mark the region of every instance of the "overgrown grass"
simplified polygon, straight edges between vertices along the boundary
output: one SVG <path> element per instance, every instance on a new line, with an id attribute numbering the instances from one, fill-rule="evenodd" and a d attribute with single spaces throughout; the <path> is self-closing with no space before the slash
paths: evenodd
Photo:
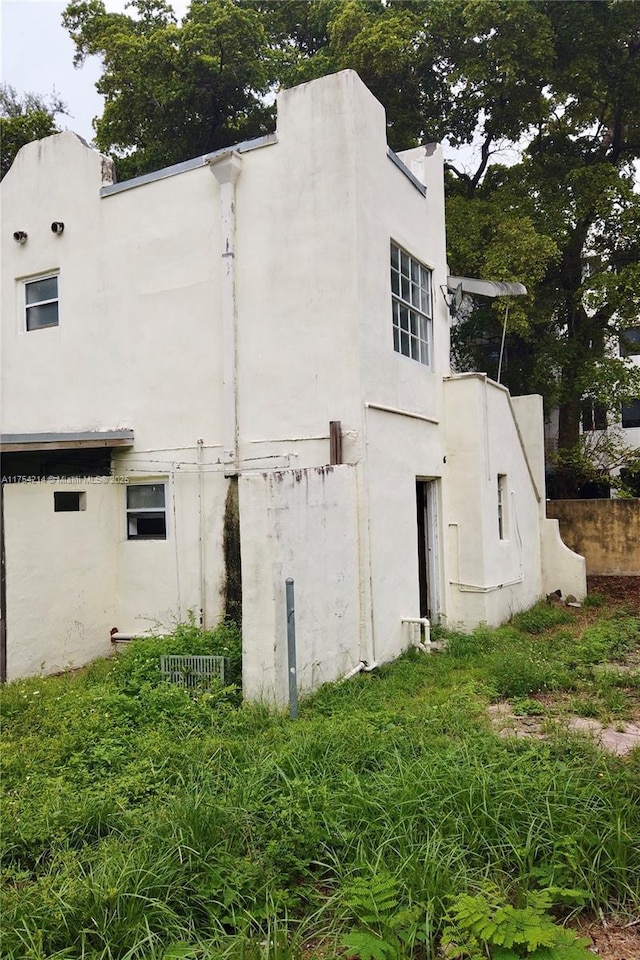
<path id="1" fill-rule="evenodd" d="M 134 643 L 122 656 L 70 676 L 19 681 L 3 689 L 3 956 L 10 960 L 148 960 L 238 958 L 291 960 L 298 957 L 363 956 L 377 945 L 380 957 L 432 957 L 454 897 L 490 894 L 523 909 L 535 891 L 543 891 L 553 908 L 630 909 L 640 896 L 638 757 L 623 761 L 600 753 L 587 741 L 561 734 L 547 741 L 500 740 L 486 722 L 486 702 L 499 696 L 518 697 L 531 711 L 537 691 L 568 690 L 573 697 L 591 696 L 599 683 L 624 696 L 622 686 L 603 678 L 597 665 L 640 644 L 638 617 L 613 615 L 606 605 L 583 613 L 540 605 L 497 631 L 481 629 L 470 637 L 451 635 L 448 652 L 430 657 L 411 652 L 391 666 L 321 690 L 303 702 L 296 723 L 259 705 L 240 704 L 234 685 L 195 697 L 162 681 L 157 665 L 160 652 L 226 653 L 239 668 L 239 637 L 232 627 L 202 635 L 191 625 L 180 627 L 172 639 Z"/>

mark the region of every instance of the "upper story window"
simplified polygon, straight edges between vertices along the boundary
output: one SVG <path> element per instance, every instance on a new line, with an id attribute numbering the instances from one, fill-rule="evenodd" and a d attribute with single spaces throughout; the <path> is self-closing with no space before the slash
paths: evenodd
<path id="1" fill-rule="evenodd" d="M 640 398 L 635 398 L 628 404 L 622 405 L 622 426 L 625 428 L 640 427 Z"/>
<path id="2" fill-rule="evenodd" d="M 394 350 L 423 364 L 431 367 L 432 357 L 432 294 L 431 271 L 405 251 L 392 242 L 391 247 L 391 277 Z"/>
<path id="3" fill-rule="evenodd" d="M 607 415 L 606 410 L 603 406 L 592 401 L 587 401 L 582 405 L 581 412 L 581 419 L 583 431 L 588 432 L 607 429 Z"/>
<path id="4" fill-rule="evenodd" d="M 624 330 L 620 337 L 620 353 L 621 357 L 640 356 L 640 326 Z"/>
<path id="5" fill-rule="evenodd" d="M 58 275 L 49 275 L 24 282 L 26 330 L 30 331 L 49 327 L 58 326 L 59 320 Z"/>

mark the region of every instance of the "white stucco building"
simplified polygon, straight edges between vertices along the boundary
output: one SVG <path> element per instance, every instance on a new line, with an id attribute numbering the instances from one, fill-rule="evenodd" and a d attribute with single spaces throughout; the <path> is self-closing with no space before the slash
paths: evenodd
<path id="1" fill-rule="evenodd" d="M 77 665 L 109 652 L 110 629 L 136 634 L 169 627 L 192 612 L 208 626 L 217 622 L 236 590 L 240 538 L 245 694 L 282 702 L 287 696 L 285 579 L 295 581 L 298 678 L 302 690 L 398 655 L 416 636 L 410 620 L 428 617 L 452 627 L 496 624 L 551 590 L 585 593 L 584 561 L 561 544 L 556 521 L 545 520 L 542 404 L 539 397 L 515 397 L 482 375 L 450 375 L 442 156 L 433 144 L 394 156 L 386 147 L 384 110 L 353 72 L 347 71 L 280 94 L 276 134 L 118 185 L 110 163 L 69 132 L 24 147 L 2 184 L 2 418 L 5 569 L 3 600 L 7 678 Z"/>

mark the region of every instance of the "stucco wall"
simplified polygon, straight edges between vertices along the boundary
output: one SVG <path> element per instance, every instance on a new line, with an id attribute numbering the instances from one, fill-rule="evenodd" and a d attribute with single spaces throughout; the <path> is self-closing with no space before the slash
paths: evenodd
<path id="1" fill-rule="evenodd" d="M 408 641 L 401 624 L 403 619 L 420 617 L 416 480 L 436 480 L 438 540 L 437 583 L 431 585 L 437 598 L 439 618 L 446 622 L 447 597 L 443 581 L 444 567 L 441 547 L 443 500 L 448 495 L 442 481 L 444 466 L 444 452 L 442 433 L 438 425 L 371 407 L 366 413 L 367 443 L 368 454 L 363 492 L 363 507 L 368 520 L 362 536 L 369 545 L 372 602 L 373 650 L 375 660 L 384 661 L 398 655 Z"/>
<path id="2" fill-rule="evenodd" d="M 468 629 L 483 621 L 493 625 L 502 622 L 513 613 L 534 603 L 543 594 L 539 526 L 540 509 L 537 489 L 527 463 L 526 448 L 521 441 L 507 391 L 480 375 L 453 377 L 445 383 L 447 456 L 450 508 L 446 519 L 449 601 L 448 616 L 450 625 L 461 625 Z M 506 477 L 503 538 L 498 531 L 498 474 Z"/>
<path id="3" fill-rule="evenodd" d="M 132 428 L 135 446 L 113 458 L 118 476 L 167 483 L 167 539 L 132 542 L 125 535 L 125 492 L 114 485 L 103 493 L 108 523 L 93 527 L 93 513 L 52 524 L 40 490 L 33 494 L 38 513 L 21 534 L 14 518 L 29 509 L 31 490 L 11 494 L 11 534 L 9 620 L 24 622 L 14 637 L 35 637 L 29 604 L 41 620 L 53 609 L 46 661 L 60 666 L 57 650 L 77 607 L 86 606 L 86 622 L 132 633 L 167 627 L 202 608 L 210 626 L 222 613 L 222 521 L 229 474 L 239 473 L 246 693 L 280 701 L 286 696 L 284 579 L 296 580 L 301 690 L 343 674 L 361 660 L 388 660 L 403 649 L 401 619 L 419 614 L 416 480 L 437 482 L 440 615 L 449 624 L 494 623 L 535 600 L 541 591 L 540 502 L 507 393 L 475 377 L 442 384 L 449 371 L 449 316 L 441 290 L 446 284 L 443 176 L 441 149 L 425 146 L 401 154 L 427 194 L 387 155 L 384 110 L 353 72 L 347 71 L 279 94 L 277 138 L 242 151 L 233 204 L 203 157 L 192 166 L 101 191 L 104 161 L 71 133 L 26 146 L 3 183 L 2 432 L 14 434 Z M 394 352 L 389 257 L 391 240 L 433 271 L 432 367 Z M 58 327 L 24 332 L 23 279 L 59 269 L 60 319 Z M 35 569 L 41 577 L 53 555 L 78 555 L 78 577 L 23 589 L 27 558 L 41 547 Z M 497 536 L 497 474 L 509 476 L 507 537 Z M 342 422 L 344 465 L 328 470 L 330 420 Z M 521 421 L 536 423 L 535 405 L 521 403 Z M 236 432 L 238 462 L 222 450 Z M 227 256 L 232 214 L 236 219 L 232 257 Z M 24 246 L 11 239 L 18 228 L 30 234 Z M 64 234 L 51 234 L 52 220 L 65 221 Z M 235 273 L 235 303 L 228 280 Z M 533 439 L 528 458 L 540 452 Z"/>
<path id="4" fill-rule="evenodd" d="M 192 613 L 198 621 L 203 610 L 205 625 L 214 626 L 223 615 L 225 571 L 222 543 L 222 531 L 227 483 L 222 471 L 183 462 L 181 469 L 152 475 L 143 470 L 143 481 L 166 483 L 166 540 L 128 540 L 126 532 L 126 489 L 138 476 L 140 460 L 122 457 L 117 461 L 119 477 L 88 477 L 79 482 L 56 481 L 4 484 L 5 539 L 7 578 L 7 658 L 9 679 L 32 673 L 49 673 L 86 663 L 97 656 L 110 654 L 109 633 L 112 626 L 129 635 L 168 632 Z M 74 512 L 54 512 L 54 492 L 82 492 L 84 509 Z"/>
<path id="5" fill-rule="evenodd" d="M 119 485 L 101 482 L 109 478 L 99 478 L 99 482 L 84 484 L 47 483 L 13 483 L 4 485 L 4 507 L 7 584 L 7 675 L 9 680 L 23 675 L 56 672 L 72 666 L 80 666 L 94 658 L 110 654 L 109 630 L 115 625 L 116 571 L 116 536 L 118 528 Z M 54 512 L 55 491 L 84 491 L 86 509 L 76 512 Z"/>
<path id="6" fill-rule="evenodd" d="M 567 545 L 585 557 L 587 575 L 640 575 L 640 499 L 623 500 L 593 500 L 547 501 L 547 516 L 558 519 L 562 538 Z"/>
<path id="7" fill-rule="evenodd" d="M 281 703 L 288 702 L 287 635 L 285 580 L 294 579 L 298 690 L 306 691 L 343 675 L 360 660 L 360 619 L 367 614 L 361 606 L 360 562 L 357 517 L 356 467 L 346 465 L 245 475 L 239 480 L 242 544 L 243 622 L 243 680 L 245 697 Z"/>

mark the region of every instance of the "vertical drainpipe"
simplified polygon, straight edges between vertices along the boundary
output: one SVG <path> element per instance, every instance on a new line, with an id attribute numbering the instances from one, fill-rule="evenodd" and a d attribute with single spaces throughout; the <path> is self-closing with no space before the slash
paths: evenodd
<path id="1" fill-rule="evenodd" d="M 5 542 L 4 503 L 4 483 L 0 483 L 0 682 L 5 683 L 7 679 L 7 641 L 6 622 L 7 614 L 6 591 L 6 565 Z"/>
<path id="2" fill-rule="evenodd" d="M 222 314 L 223 378 L 223 453 L 227 475 L 237 474 L 239 467 L 238 434 L 237 341 L 236 279 L 235 260 L 236 214 L 236 184 L 241 171 L 242 158 L 236 150 L 210 160 L 210 169 L 220 185 L 220 213 L 223 269 L 221 294 Z"/>
<path id="3" fill-rule="evenodd" d="M 200 615 L 199 620 L 201 628 L 206 628 L 206 586 L 205 575 L 206 565 L 205 552 L 206 548 L 205 531 L 204 479 L 204 440 L 200 437 L 197 441 L 198 498 L 199 502 L 199 580 L 200 602 Z"/>

